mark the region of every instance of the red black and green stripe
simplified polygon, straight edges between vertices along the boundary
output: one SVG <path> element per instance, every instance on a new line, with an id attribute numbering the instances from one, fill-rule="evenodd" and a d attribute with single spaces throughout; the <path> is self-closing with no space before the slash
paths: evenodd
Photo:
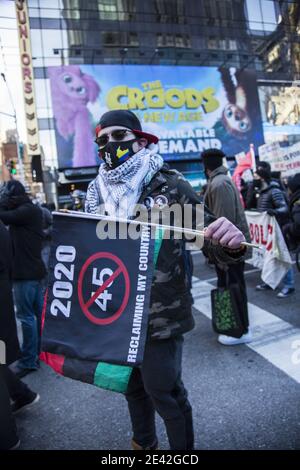
<path id="1" fill-rule="evenodd" d="M 121 393 L 125 393 L 127 389 L 128 383 L 132 372 L 132 368 L 128 366 L 120 366 L 103 362 L 87 361 L 46 352 L 41 352 L 40 359 L 52 368 L 57 373 L 67 377 L 87 383 L 92 384 L 105 389 Z"/>
<path id="2" fill-rule="evenodd" d="M 57 373 L 70 378 L 95 385 L 101 388 L 122 393 L 126 392 L 129 380 L 132 372 L 132 368 L 128 366 L 122 366 L 110 364 L 104 362 L 90 361 L 66 357 L 62 355 L 46 352 L 42 352 L 40 355 L 40 359 L 52 368 Z M 48 293 L 48 288 L 45 294 L 42 318 L 42 330 L 44 325 L 47 301 Z"/>

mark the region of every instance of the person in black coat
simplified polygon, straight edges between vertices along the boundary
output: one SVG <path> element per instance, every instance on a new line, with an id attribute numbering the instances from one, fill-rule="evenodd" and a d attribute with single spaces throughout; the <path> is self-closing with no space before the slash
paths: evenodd
<path id="1" fill-rule="evenodd" d="M 278 223 L 282 226 L 288 219 L 288 207 L 284 192 L 281 188 L 279 182 L 273 179 L 272 180 L 271 169 L 269 162 L 260 161 L 257 165 L 257 169 L 254 178 L 253 182 L 249 184 L 246 199 L 246 209 L 255 209 L 260 212 L 266 212 L 270 215 L 276 217 Z"/>
<path id="2" fill-rule="evenodd" d="M 9 364 L 17 360 L 19 356 L 19 344 L 17 334 L 13 303 L 11 275 L 12 253 L 9 233 L 2 222 L 0 220 L 0 302 L 1 307 L 0 322 L 0 340 L 5 343 L 6 360 L 5 362 Z"/>
<path id="3" fill-rule="evenodd" d="M 17 315 L 21 322 L 23 335 L 22 353 L 15 373 L 21 378 L 30 372 L 38 368 L 38 358 L 40 346 L 40 327 L 43 301 L 42 286 L 41 282 L 47 273 L 41 257 L 43 235 L 42 228 L 42 210 L 37 206 L 33 205 L 26 193 L 23 185 L 19 181 L 13 180 L 3 184 L 0 190 L 0 220 L 8 226 L 13 248 L 12 273 L 14 297 Z"/>
<path id="4" fill-rule="evenodd" d="M 33 404 L 38 401 L 39 395 L 29 389 L 27 385 L 20 380 L 7 366 L 17 360 L 19 353 L 19 348 L 13 302 L 11 278 L 11 264 L 12 260 L 11 245 L 8 231 L 0 220 L 0 303 L 1 307 L 0 314 L 0 397 L 0 450 L 16 448 L 19 444 L 19 440 L 12 411 L 18 411 Z M 12 408 L 10 404 L 10 398 L 13 402 Z"/>

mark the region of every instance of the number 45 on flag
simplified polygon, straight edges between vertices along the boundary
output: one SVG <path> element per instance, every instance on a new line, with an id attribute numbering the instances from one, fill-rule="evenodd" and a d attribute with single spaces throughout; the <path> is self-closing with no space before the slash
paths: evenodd
<path id="1" fill-rule="evenodd" d="M 98 286 L 96 287 L 100 287 L 105 283 L 104 276 L 112 277 L 113 271 L 109 268 L 105 268 L 101 270 L 100 275 L 97 268 L 93 268 L 92 284 Z M 95 302 L 100 308 L 102 311 L 106 312 L 107 310 L 107 302 L 112 299 L 112 294 L 109 294 L 107 289 L 106 289 L 96 298 Z M 113 284 L 113 280 L 107 287 L 109 288 Z M 92 297 L 95 293 L 96 292 L 92 292 Z"/>

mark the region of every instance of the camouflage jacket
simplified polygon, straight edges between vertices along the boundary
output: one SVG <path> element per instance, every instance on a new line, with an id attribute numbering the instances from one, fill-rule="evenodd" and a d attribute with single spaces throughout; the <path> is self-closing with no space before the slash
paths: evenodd
<path id="1" fill-rule="evenodd" d="M 192 297 L 190 289 L 190 275 L 187 268 L 186 243 L 184 239 L 172 239 L 163 239 L 158 256 L 152 283 L 149 318 L 148 340 L 155 340 L 166 339 L 190 331 L 194 326 L 194 320 L 192 314 Z M 186 179 L 177 171 L 169 169 L 165 164 L 160 171 L 156 174 L 140 196 L 138 203 L 151 207 L 151 202 L 155 204 L 161 202 L 170 206 L 176 203 L 182 205 L 191 204 L 193 212 L 193 227 L 196 227 L 196 212 L 199 207 L 204 211 L 204 227 L 216 219 L 202 202 Z M 203 247 L 204 254 L 209 257 L 212 262 L 224 264 L 234 263 L 241 260 L 241 256 L 230 252 L 218 245 L 214 245 L 206 241 Z M 95 193 L 96 189 L 93 181 L 87 190 Z"/>

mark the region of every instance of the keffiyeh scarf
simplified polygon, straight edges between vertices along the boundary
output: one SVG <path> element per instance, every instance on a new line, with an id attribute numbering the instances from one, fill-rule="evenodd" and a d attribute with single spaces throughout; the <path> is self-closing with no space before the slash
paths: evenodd
<path id="1" fill-rule="evenodd" d="M 163 165 L 163 159 L 157 152 L 158 146 L 153 144 L 147 148 L 143 148 L 120 166 L 112 170 L 107 171 L 107 164 L 102 164 L 99 169 L 99 174 L 89 187 L 86 202 L 86 212 L 95 213 L 99 213 L 99 201 L 103 200 L 104 210 L 110 215 L 127 218 L 132 215 L 135 207 L 144 188 Z M 100 208 L 100 214 L 104 211 Z"/>

